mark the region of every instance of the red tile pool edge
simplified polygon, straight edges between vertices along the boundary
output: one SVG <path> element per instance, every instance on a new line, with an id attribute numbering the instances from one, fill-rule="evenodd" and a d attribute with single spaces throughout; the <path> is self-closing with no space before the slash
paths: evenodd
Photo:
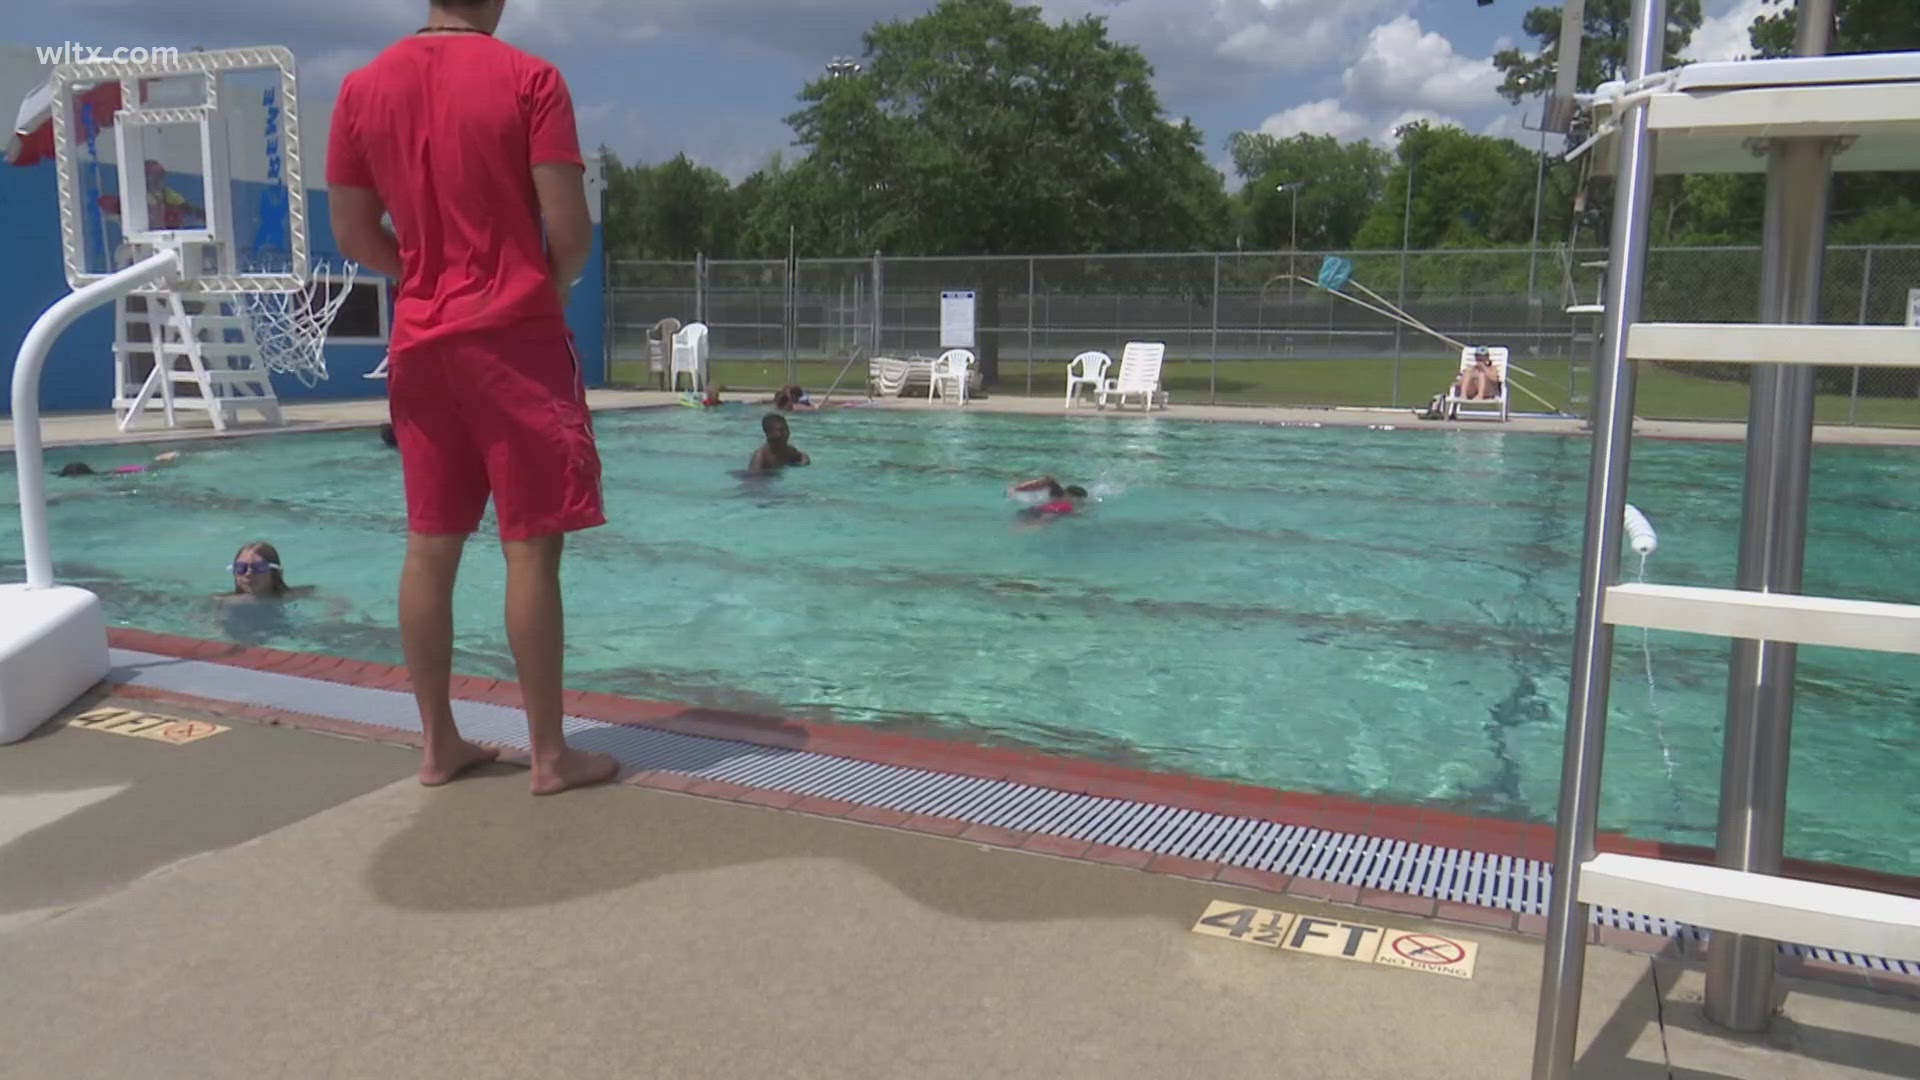
<path id="1" fill-rule="evenodd" d="M 1458 815 L 1439 811 L 1148 771 L 1040 753 L 882 732 L 855 725 L 738 713 L 571 689 L 564 694 L 567 712 L 584 718 L 788 749 L 799 749 L 879 763 L 1030 784 L 1069 792 L 1138 800 L 1187 809 L 1552 862 L 1554 833 L 1551 826 Z M 377 689 L 408 690 L 404 667 L 180 637 L 127 628 L 109 628 L 109 642 L 116 647 Z M 1786 861 L 1790 877 L 1920 897 L 1920 878 L 1800 859 Z M 382 741 L 418 745 L 417 737 L 374 726 L 221 702 L 204 706 Z M 1711 849 L 1602 833 L 1598 846 L 1605 851 L 1703 863 L 1713 862 Z M 452 687 L 455 698 L 515 707 L 522 703 L 516 682 L 456 674 Z M 1061 838 L 1032 837 L 1018 847 L 1049 851 Z M 669 786 L 673 780 L 662 775 L 651 786 Z M 1322 888 L 1326 882 L 1301 883 L 1304 888 Z"/>

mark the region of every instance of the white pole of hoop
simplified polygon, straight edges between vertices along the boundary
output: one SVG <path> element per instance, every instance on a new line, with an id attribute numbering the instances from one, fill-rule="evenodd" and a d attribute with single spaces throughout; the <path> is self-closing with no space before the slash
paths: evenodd
<path id="1" fill-rule="evenodd" d="M 28 589 L 47 589 L 54 585 L 46 515 L 42 447 L 39 417 L 40 374 L 53 343 L 81 314 L 182 269 L 180 251 L 169 248 L 77 290 L 53 304 L 35 321 L 19 349 L 13 374 L 12 417 Z"/>

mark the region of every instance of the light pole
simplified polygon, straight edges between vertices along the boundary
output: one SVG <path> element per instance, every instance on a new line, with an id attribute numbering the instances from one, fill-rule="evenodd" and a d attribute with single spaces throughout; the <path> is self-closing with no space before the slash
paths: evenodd
<path id="1" fill-rule="evenodd" d="M 1410 242 L 1411 211 L 1417 163 L 1414 147 L 1407 145 L 1406 156 L 1408 171 L 1403 218 L 1403 242 L 1397 303 L 1401 309 L 1405 310 Z M 1398 407 L 1399 401 L 1401 369 L 1403 361 L 1403 327 L 1395 325 L 1396 350 L 1393 378 L 1393 404 Z M 1405 140 L 1420 128 L 1419 121 L 1402 125 L 1394 130 L 1405 146 Z"/>
<path id="2" fill-rule="evenodd" d="M 1291 317 L 1297 271 L 1296 263 L 1298 244 L 1297 224 L 1298 192 L 1308 182 L 1304 180 L 1293 180 L 1277 185 L 1275 191 L 1288 194 L 1291 198 L 1288 295 L 1289 303 L 1289 315 Z"/>

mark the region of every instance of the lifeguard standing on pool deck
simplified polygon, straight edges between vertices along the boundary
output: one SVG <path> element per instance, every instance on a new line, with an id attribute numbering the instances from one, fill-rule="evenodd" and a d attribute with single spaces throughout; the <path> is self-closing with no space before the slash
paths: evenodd
<path id="1" fill-rule="evenodd" d="M 388 378 L 390 410 L 404 474 L 409 536 L 399 595 L 403 647 L 426 736 L 421 782 L 435 786 L 496 755 L 460 737 L 450 703 L 453 586 L 466 537 L 478 526 L 491 495 L 507 566 L 507 625 L 529 722 L 533 792 L 547 794 L 614 777 L 615 759 L 568 748 L 562 728 L 563 613 L 558 573 L 565 533 L 604 524 L 598 458 L 579 365 L 564 318 L 566 296 L 590 254 L 591 232 L 572 102 L 565 82 L 552 65 L 492 38 L 506 0 L 432 0 L 428 24 L 344 80 L 335 109 L 327 170 L 335 235 L 342 254 L 397 280 Z"/>

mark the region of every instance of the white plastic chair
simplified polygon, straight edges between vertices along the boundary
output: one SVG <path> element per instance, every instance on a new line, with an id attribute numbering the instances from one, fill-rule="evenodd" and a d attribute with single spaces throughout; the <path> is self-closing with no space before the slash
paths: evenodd
<path id="1" fill-rule="evenodd" d="M 1090 386 L 1097 394 L 1112 360 L 1106 353 L 1097 351 L 1087 351 L 1076 356 L 1068 365 L 1065 407 L 1073 407 L 1080 386 Z"/>
<path id="2" fill-rule="evenodd" d="M 1165 398 L 1159 384 L 1166 346 L 1162 342 L 1128 342 L 1124 348 L 1118 376 L 1101 384 L 1097 398 L 1097 407 L 1104 408 L 1110 396 L 1116 398 L 1116 407 L 1124 406 L 1129 397 L 1139 397 L 1145 409 L 1151 410 L 1157 399 Z"/>
<path id="3" fill-rule="evenodd" d="M 932 401 L 936 395 L 949 400 L 957 398 L 960 405 L 966 404 L 969 378 L 974 361 L 973 355 L 965 349 L 948 349 L 933 361 L 928 400 Z"/>
<path id="4" fill-rule="evenodd" d="M 692 380 L 692 390 L 697 393 L 705 391 L 708 372 L 708 328 L 704 323 L 695 322 L 687 325 L 673 336 L 673 345 L 668 390 L 676 392 L 679 388 L 678 379 L 683 372 Z"/>
<path id="5" fill-rule="evenodd" d="M 1505 347 L 1466 347 L 1462 351 L 1459 371 L 1463 375 L 1474 367 L 1476 355 L 1480 348 L 1486 348 L 1499 384 L 1498 394 L 1495 398 L 1481 399 L 1470 399 L 1460 396 L 1461 388 L 1458 378 L 1447 390 L 1446 405 L 1448 418 L 1467 417 L 1493 419 L 1505 422 L 1509 419 L 1509 349 Z"/>

